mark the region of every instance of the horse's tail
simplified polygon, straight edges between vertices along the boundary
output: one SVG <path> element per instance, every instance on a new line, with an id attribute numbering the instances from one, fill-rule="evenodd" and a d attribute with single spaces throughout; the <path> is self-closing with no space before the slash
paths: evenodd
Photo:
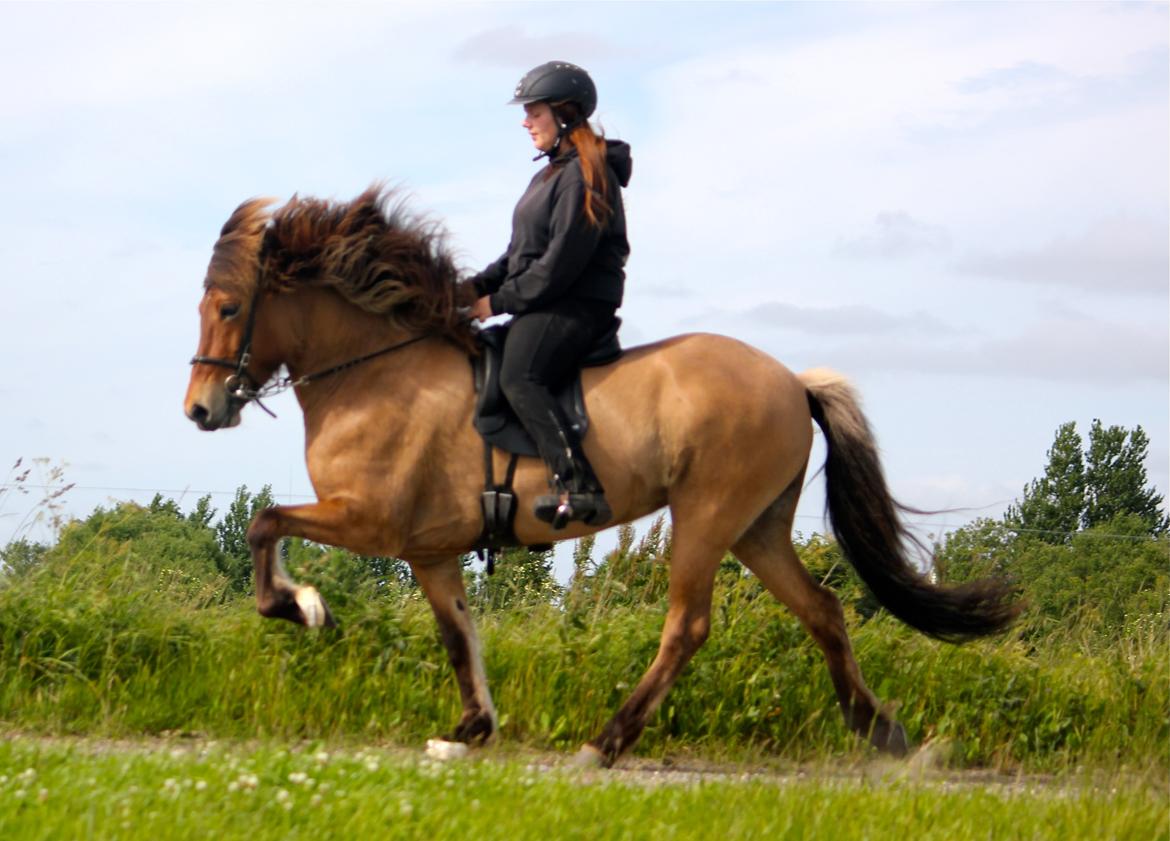
<path id="1" fill-rule="evenodd" d="M 875 441 L 852 387 L 841 375 L 818 368 L 798 376 L 806 388 L 812 417 L 823 430 L 827 444 L 825 471 L 830 522 L 844 555 L 881 604 L 905 623 L 933 637 L 955 642 L 995 633 L 1008 627 L 1023 608 L 1008 585 L 995 579 L 984 579 L 949 588 L 934 585 L 914 567 L 907 553 L 907 544 L 913 541 L 897 514 L 902 507 L 890 495 L 879 460 Z"/>

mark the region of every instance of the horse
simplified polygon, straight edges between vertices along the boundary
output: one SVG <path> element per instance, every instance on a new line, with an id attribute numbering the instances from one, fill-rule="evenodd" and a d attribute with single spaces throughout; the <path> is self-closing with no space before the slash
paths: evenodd
<path id="1" fill-rule="evenodd" d="M 432 609 L 459 686 L 463 711 L 449 740 L 478 746 L 497 735 L 498 723 L 464 586 L 460 558 L 477 546 L 483 524 L 480 500 L 485 465 L 483 443 L 473 426 L 475 329 L 466 316 L 467 299 L 441 225 L 415 213 L 393 192 L 374 185 L 350 202 L 295 197 L 273 211 L 271 199 L 249 199 L 232 212 L 214 245 L 199 306 L 200 333 L 184 404 L 186 415 L 203 431 L 236 426 L 244 406 L 277 388 L 293 388 L 305 420 L 305 459 L 317 502 L 268 508 L 257 514 L 247 533 L 253 559 L 258 613 L 313 627 L 335 624 L 318 590 L 290 579 L 275 550 L 282 536 L 295 536 L 369 555 L 392 556 L 408 562 Z M 882 605 L 906 624 L 935 638 L 957 642 L 1004 631 L 1021 608 L 1007 582 L 988 578 L 954 587 L 939 586 L 917 569 L 899 504 L 889 492 L 870 428 L 851 385 L 825 368 L 795 374 L 767 354 L 729 337 L 691 333 L 628 349 L 617 361 L 580 373 L 591 425 L 582 446 L 606 489 L 616 525 L 669 507 L 673 531 L 666 614 L 657 655 L 623 705 L 576 757 L 582 764 L 609 767 L 634 744 L 686 664 L 708 637 L 716 570 L 729 551 L 803 624 L 823 653 L 847 727 L 895 757 L 909 752 L 905 730 L 867 687 L 851 648 L 840 600 L 806 571 L 791 544 L 792 525 L 810 456 L 814 422 L 823 431 L 829 521 L 844 555 Z M 521 458 L 515 472 L 515 537 L 526 546 L 577 538 L 598 529 L 576 522 L 557 532 L 532 514 L 532 499 L 548 491 L 546 469 L 539 459 Z M 501 475 L 508 455 L 494 451 L 494 475 Z"/>

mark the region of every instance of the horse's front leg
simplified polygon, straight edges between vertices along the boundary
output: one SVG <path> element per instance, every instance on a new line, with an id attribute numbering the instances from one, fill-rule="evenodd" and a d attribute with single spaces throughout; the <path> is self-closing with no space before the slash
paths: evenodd
<path id="1" fill-rule="evenodd" d="M 456 675 L 462 701 L 463 713 L 453 733 L 447 738 L 451 741 L 480 744 L 491 738 L 497 729 L 497 718 L 488 687 L 479 643 L 466 597 L 461 566 L 458 556 L 432 564 L 412 563 L 412 569 L 430 603 L 439 627 L 441 637 Z"/>
<path id="2" fill-rule="evenodd" d="M 265 617 L 285 619 L 308 627 L 335 626 L 336 622 L 316 588 L 294 582 L 284 569 L 277 552 L 277 543 L 282 536 L 294 536 L 332 545 L 342 543 L 345 529 L 353 527 L 352 518 L 344 503 L 335 500 L 303 505 L 271 507 L 260 512 L 249 527 L 247 535 L 253 558 L 257 605 L 258 612 Z"/>

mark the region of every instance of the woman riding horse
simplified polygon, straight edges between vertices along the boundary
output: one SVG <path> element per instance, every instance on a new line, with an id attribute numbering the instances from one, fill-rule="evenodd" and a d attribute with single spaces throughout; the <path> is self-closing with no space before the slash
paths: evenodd
<path id="1" fill-rule="evenodd" d="M 548 62 L 529 71 L 520 81 L 510 104 L 522 104 L 526 113 L 523 122 L 539 152 L 535 160 L 548 157 L 548 164 L 535 175 L 514 209 L 511 242 L 502 256 L 469 281 L 477 296 L 471 315 L 481 320 L 505 313 L 512 315 L 500 373 L 502 391 L 546 463 L 555 497 L 539 497 L 535 504 L 537 516 L 561 529 L 572 519 L 599 526 L 613 518 L 603 488 L 553 395 L 573 374 L 597 338 L 611 329 L 623 295 L 625 262 L 629 252 L 620 187 L 627 186 L 632 168 L 629 145 L 598 136 L 587 122 L 597 103 L 596 87 L 586 70 L 565 62 Z"/>

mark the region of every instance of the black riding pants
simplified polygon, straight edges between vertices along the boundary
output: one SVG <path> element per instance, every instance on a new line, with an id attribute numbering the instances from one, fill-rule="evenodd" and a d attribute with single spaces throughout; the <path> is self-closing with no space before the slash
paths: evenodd
<path id="1" fill-rule="evenodd" d="M 500 374 L 501 387 L 510 404 L 552 472 L 563 479 L 584 479 L 574 474 L 573 457 L 585 460 L 579 445 L 553 395 L 573 377 L 581 360 L 594 343 L 612 324 L 616 307 L 611 303 L 590 299 L 561 299 L 541 310 L 520 315 L 512 319 L 505 344 Z M 566 442 L 573 452 L 572 457 L 566 451 Z"/>

